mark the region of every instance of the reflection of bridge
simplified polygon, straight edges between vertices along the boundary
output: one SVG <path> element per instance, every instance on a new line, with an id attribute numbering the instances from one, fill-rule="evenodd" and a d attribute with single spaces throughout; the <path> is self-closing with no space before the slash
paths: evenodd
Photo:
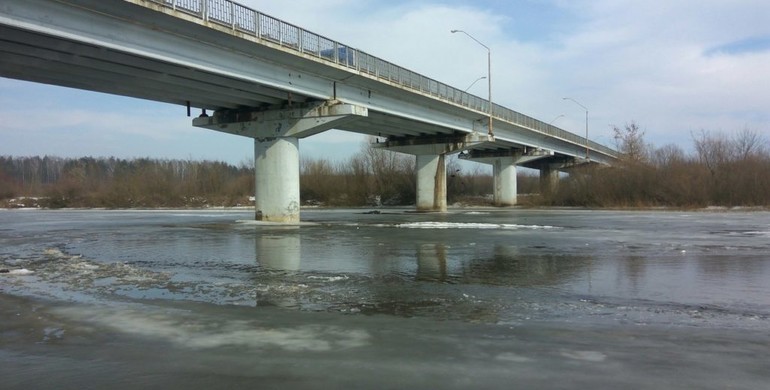
<path id="1" fill-rule="evenodd" d="M 464 156 L 494 165 L 496 203 L 503 206 L 516 203 L 516 165 L 540 169 L 544 178 L 556 178 L 555 171 L 587 161 L 583 158 L 590 149 L 591 162 L 612 163 L 614 151 L 589 140 L 498 105 L 493 105 L 494 137 L 487 132 L 485 119 L 490 111 L 488 101 L 347 46 L 226 0 L 6 0 L 0 7 L 0 76 L 185 105 L 203 109 L 203 114 L 192 122 L 196 126 L 255 138 L 256 196 L 257 219 L 286 222 L 299 220 L 299 140 L 332 128 L 385 137 L 384 147 L 417 156 L 417 209 L 442 210 L 446 208 L 445 154 L 465 151 Z"/>

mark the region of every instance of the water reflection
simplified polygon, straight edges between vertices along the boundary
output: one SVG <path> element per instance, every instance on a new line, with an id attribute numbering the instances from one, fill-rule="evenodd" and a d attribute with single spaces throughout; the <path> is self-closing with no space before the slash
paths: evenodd
<path id="1" fill-rule="evenodd" d="M 447 249 L 445 244 L 422 244 L 418 247 L 416 256 L 417 260 L 417 266 L 416 279 L 422 281 L 434 281 L 443 282 L 447 281 Z"/>
<path id="2" fill-rule="evenodd" d="M 301 249 L 301 238 L 299 227 L 287 227 L 278 231 L 272 231 L 261 234 L 258 233 L 255 243 L 256 262 L 265 269 L 289 271 L 298 271 L 301 267 L 302 250 Z"/>
<path id="3" fill-rule="evenodd" d="M 462 283 L 476 284 L 475 283 L 524 287 L 558 285 L 575 276 L 589 273 L 591 264 L 589 256 L 580 255 L 522 252 L 519 247 L 503 245 L 496 245 L 492 253 L 485 257 L 477 257 L 468 262 L 462 270 Z"/>

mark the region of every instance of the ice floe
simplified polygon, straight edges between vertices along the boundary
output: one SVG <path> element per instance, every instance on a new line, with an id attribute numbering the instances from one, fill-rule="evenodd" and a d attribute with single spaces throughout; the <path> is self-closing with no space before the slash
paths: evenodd
<path id="1" fill-rule="evenodd" d="M 402 228 L 425 229 L 506 229 L 510 230 L 521 229 L 528 229 L 532 230 L 545 229 L 556 229 L 557 227 L 545 225 L 531 225 L 509 224 L 481 223 L 466 223 L 444 222 L 412 222 L 410 223 L 397 224 L 396 227 Z"/>

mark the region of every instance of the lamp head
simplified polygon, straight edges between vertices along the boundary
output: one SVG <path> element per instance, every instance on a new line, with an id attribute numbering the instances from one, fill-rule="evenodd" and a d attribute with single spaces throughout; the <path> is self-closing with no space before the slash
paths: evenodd
<path id="1" fill-rule="evenodd" d="M 460 31 L 461 30 L 455 30 L 457 29 L 449 31 L 452 33 L 456 33 Z"/>

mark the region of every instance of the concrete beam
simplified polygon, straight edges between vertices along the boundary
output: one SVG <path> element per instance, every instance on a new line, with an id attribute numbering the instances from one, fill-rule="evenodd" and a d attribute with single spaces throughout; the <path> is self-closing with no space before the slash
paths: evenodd
<path id="1" fill-rule="evenodd" d="M 465 151 L 459 156 L 462 159 L 488 164 L 493 164 L 496 158 L 510 157 L 514 159 L 515 164 L 522 165 L 530 163 L 537 160 L 548 158 L 554 156 L 554 152 L 550 150 L 525 147 L 522 148 L 493 149 L 489 150 L 473 149 Z"/>
<path id="2" fill-rule="evenodd" d="M 477 133 L 469 133 L 465 134 L 439 135 L 407 137 L 390 137 L 383 143 L 373 144 L 378 148 L 384 148 L 396 152 L 415 155 L 437 155 L 457 152 L 477 146 L 491 140 L 489 135 Z"/>
<path id="3" fill-rule="evenodd" d="M 231 110 L 218 110 L 212 116 L 198 117 L 193 120 L 194 126 L 257 139 L 267 139 L 281 137 L 305 138 L 345 124 L 368 115 L 368 109 L 364 107 L 341 103 L 337 99 L 300 105 L 290 108 L 286 108 Z"/>

